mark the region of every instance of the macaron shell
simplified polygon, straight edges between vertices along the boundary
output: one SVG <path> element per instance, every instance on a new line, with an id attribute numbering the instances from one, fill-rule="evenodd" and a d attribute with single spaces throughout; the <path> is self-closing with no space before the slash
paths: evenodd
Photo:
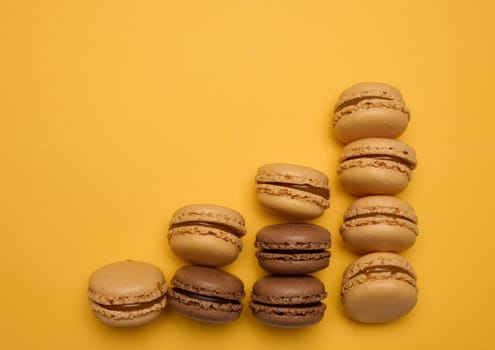
<path id="1" fill-rule="evenodd" d="M 351 86 L 343 91 L 339 97 L 335 107 L 337 110 L 342 104 L 357 98 L 372 96 L 392 99 L 398 101 L 403 101 L 402 95 L 398 89 L 391 85 L 386 83 L 376 82 L 361 82 Z"/>
<path id="2" fill-rule="evenodd" d="M 359 322 L 368 323 L 382 323 L 392 321 L 405 315 L 413 309 L 417 302 L 417 289 L 406 282 L 398 280 L 376 280 L 374 281 L 368 281 L 352 288 L 342 296 L 341 300 L 345 311 L 349 317 Z"/>
<path id="3" fill-rule="evenodd" d="M 344 169 L 341 164 L 338 170 L 341 185 L 346 192 L 356 196 L 379 195 L 395 195 L 406 189 L 410 181 L 411 171 L 404 166 L 397 166 L 395 162 L 380 161 L 376 161 L 372 159 L 358 159 L 346 161 Z"/>
<path id="4" fill-rule="evenodd" d="M 235 321 L 240 317 L 242 310 L 242 304 L 224 304 L 202 300 L 184 295 L 169 289 L 168 296 L 169 304 L 178 312 L 184 316 L 191 319 L 205 322 L 216 323 L 225 323 Z"/>
<path id="5" fill-rule="evenodd" d="M 109 326 L 120 327 L 131 327 L 143 325 L 153 320 L 159 316 L 166 305 L 166 297 L 161 302 L 156 304 L 151 307 L 146 309 L 127 312 L 109 310 L 102 307 L 95 303 L 91 302 L 89 303 L 94 314 L 100 321 Z"/>
<path id="6" fill-rule="evenodd" d="M 261 251 L 256 253 L 258 263 L 264 270 L 274 274 L 289 275 L 296 275 L 312 273 L 323 269 L 329 266 L 330 256 L 330 252 L 314 253 L 308 253 L 306 254 L 302 253 L 292 254 L 274 253 Z"/>
<path id="7" fill-rule="evenodd" d="M 409 121 L 409 114 L 405 106 L 393 101 L 379 100 L 368 100 L 365 102 L 361 102 L 354 106 L 345 108 L 335 114 L 334 121 L 334 131 L 337 138 L 342 142 L 346 144 L 359 139 L 374 137 L 387 138 L 395 138 L 401 135 L 407 128 Z"/>
<path id="8" fill-rule="evenodd" d="M 241 214 L 234 210 L 226 207 L 210 204 L 194 204 L 185 206 L 177 210 L 172 216 L 170 223 L 170 225 L 187 222 L 202 221 L 211 222 L 228 225 L 235 229 L 239 234 L 240 237 L 246 233 L 245 222 L 244 218 Z"/>
<path id="9" fill-rule="evenodd" d="M 271 163 L 260 167 L 257 172 L 256 179 L 257 182 L 277 182 L 291 184 L 304 184 L 322 188 L 328 188 L 328 177 L 320 171 L 315 169 L 303 166 L 284 163 Z"/>
<path id="10" fill-rule="evenodd" d="M 267 185 L 257 185 L 257 197 L 259 202 L 264 208 L 273 213 L 287 218 L 300 220 L 316 218 L 322 216 L 325 209 L 329 207 L 329 202 L 322 197 L 302 191 L 277 186 Z"/>
<path id="11" fill-rule="evenodd" d="M 209 266 L 220 266 L 229 264 L 237 258 L 241 249 L 239 248 L 240 240 L 236 237 L 228 233 L 224 233 L 225 237 L 221 238 L 215 235 L 195 233 L 183 232 L 179 231 L 169 235 L 169 243 L 172 250 L 176 255 L 191 263 Z"/>
<path id="12" fill-rule="evenodd" d="M 278 224 L 268 225 L 259 230 L 256 235 L 255 246 L 262 249 L 277 250 L 288 250 L 292 249 L 303 250 L 317 250 L 326 249 L 331 246 L 331 236 L 329 231 L 323 227 L 318 225 L 306 223 L 284 223 L 282 224 Z"/>
<path id="13" fill-rule="evenodd" d="M 349 206 L 344 215 L 344 219 L 352 219 L 353 217 L 365 214 L 390 214 L 404 217 L 412 222 L 417 223 L 418 219 L 412 206 L 402 199 L 392 196 L 366 196 L 356 200 Z"/>
<path id="14" fill-rule="evenodd" d="M 314 306 L 297 308 L 292 307 L 274 306 L 257 304 L 250 302 L 250 308 L 253 316 L 261 322 L 267 325 L 282 328 L 295 328 L 309 326 L 317 323 L 321 321 L 325 313 L 326 307 L 322 302 Z"/>
<path id="15" fill-rule="evenodd" d="M 268 275 L 259 279 L 254 283 L 251 295 L 251 300 L 258 303 L 274 305 L 298 305 L 319 302 L 326 297 L 325 286 L 319 279 L 311 275 L 291 276 Z"/>
<path id="16" fill-rule="evenodd" d="M 379 251 L 399 252 L 408 249 L 413 246 L 416 240 L 416 233 L 409 228 L 396 225 L 382 224 L 371 224 L 357 227 L 344 228 L 341 233 L 345 246 L 350 250 L 359 254 L 364 254 Z"/>

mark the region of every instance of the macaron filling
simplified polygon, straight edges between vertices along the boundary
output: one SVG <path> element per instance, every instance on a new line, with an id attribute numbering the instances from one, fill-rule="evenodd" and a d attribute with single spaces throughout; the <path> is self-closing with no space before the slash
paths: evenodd
<path id="1" fill-rule="evenodd" d="M 416 163 L 410 161 L 404 158 L 398 157 L 399 156 L 385 155 L 360 155 L 358 156 L 350 157 L 343 160 L 342 162 L 345 162 L 353 160 L 362 159 L 371 159 L 387 161 L 398 163 L 405 166 L 411 170 L 412 170 L 416 167 Z"/>
<path id="2" fill-rule="evenodd" d="M 205 301 L 212 302 L 220 304 L 235 304 L 239 306 L 240 302 L 239 300 L 235 300 L 227 299 L 219 297 L 204 295 L 178 288 L 173 288 L 173 292 L 187 296 L 191 298 L 199 299 Z"/>
<path id="3" fill-rule="evenodd" d="M 360 275 L 364 275 L 367 277 L 371 277 L 369 276 L 373 274 L 386 273 L 393 273 L 391 274 L 399 273 L 404 274 L 408 276 L 414 280 L 416 280 L 416 276 L 408 270 L 399 266 L 385 265 L 374 265 L 376 266 L 372 266 L 366 267 L 359 271 L 355 274 L 349 277 L 349 281 L 350 280 Z"/>
<path id="4" fill-rule="evenodd" d="M 417 222 L 409 217 L 402 215 L 398 214 L 386 213 L 369 213 L 365 214 L 361 214 L 350 217 L 346 217 L 344 220 L 346 223 L 353 220 L 371 218 L 375 219 L 376 218 L 383 218 L 398 219 L 407 221 L 415 225 L 417 224 Z"/>
<path id="5" fill-rule="evenodd" d="M 127 312 L 132 311 L 143 310 L 151 307 L 156 304 L 160 304 L 164 299 L 165 298 L 165 294 L 163 295 L 150 301 L 148 301 L 140 303 L 122 304 L 116 305 L 107 305 L 99 303 L 94 303 L 105 309 L 113 311 L 122 311 Z"/>
<path id="6" fill-rule="evenodd" d="M 342 103 L 336 107 L 335 112 L 338 112 L 343 109 L 349 106 L 355 105 L 362 101 L 374 99 L 387 100 L 393 100 L 392 98 L 380 96 L 363 96 L 361 97 L 357 97 L 349 100 Z"/>
<path id="7" fill-rule="evenodd" d="M 176 228 L 190 226 L 200 226 L 208 228 L 212 228 L 224 231 L 229 233 L 238 237 L 242 237 L 245 233 L 238 230 L 231 226 L 224 224 L 215 222 L 203 221 L 197 220 L 199 221 L 190 221 L 175 223 L 171 225 L 170 225 L 169 229 L 171 230 Z"/>
<path id="8" fill-rule="evenodd" d="M 320 196 L 326 199 L 327 201 L 330 197 L 330 192 L 328 188 L 317 187 L 306 184 L 295 184 L 279 182 L 259 182 L 258 180 L 257 184 L 264 184 L 283 187 L 294 189 L 306 192 Z"/>

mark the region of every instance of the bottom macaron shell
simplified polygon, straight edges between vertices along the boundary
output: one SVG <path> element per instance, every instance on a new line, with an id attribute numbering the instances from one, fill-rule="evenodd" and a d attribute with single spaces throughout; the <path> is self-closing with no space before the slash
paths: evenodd
<path id="1" fill-rule="evenodd" d="M 378 280 L 374 281 L 369 281 L 351 288 L 341 298 L 346 313 L 353 319 L 359 322 L 366 323 L 382 323 L 392 321 L 405 315 L 413 309 L 417 301 L 417 289 L 406 282 L 398 280 Z"/>
<path id="2" fill-rule="evenodd" d="M 150 322 L 159 316 L 161 312 L 161 310 L 157 311 L 153 311 L 145 315 L 140 316 L 130 319 L 117 319 L 95 312 L 94 313 L 97 318 L 106 325 L 116 327 L 131 327 L 140 326 Z"/>
<path id="3" fill-rule="evenodd" d="M 240 317 L 242 310 L 242 304 L 233 304 L 219 303 L 211 301 L 201 300 L 178 293 L 173 290 L 169 290 L 167 297 L 170 305 L 178 312 L 184 316 L 194 320 L 213 323 L 225 323 L 235 321 Z"/>
<path id="4" fill-rule="evenodd" d="M 292 307 L 268 305 L 259 304 L 252 302 L 250 304 L 250 308 L 254 317 L 263 323 L 272 326 L 284 328 L 295 328 L 308 326 L 320 322 L 324 315 L 326 308 L 325 304 L 319 303 L 314 306 L 300 307 Z"/>
<path id="5" fill-rule="evenodd" d="M 369 166 L 367 167 L 352 167 L 341 171 L 339 175 L 341 184 L 346 192 L 357 196 L 376 195 L 394 195 L 403 191 L 409 185 L 409 177 L 404 173 L 398 170 L 390 169 Z"/>
<path id="6" fill-rule="evenodd" d="M 268 210 L 276 214 L 280 214 L 295 219 L 309 219 L 319 217 L 324 213 L 324 208 L 314 203 L 299 199 L 295 199 L 280 195 L 274 195 L 263 193 L 257 193 L 257 197 L 260 204 Z"/>
<path id="7" fill-rule="evenodd" d="M 320 253 L 294 254 L 271 253 L 263 252 L 258 252 L 256 255 L 259 265 L 265 270 L 272 273 L 286 275 L 286 274 L 295 275 L 312 273 L 326 268 L 329 264 L 330 256 L 329 252 Z"/>
<path id="8" fill-rule="evenodd" d="M 399 226 L 383 225 L 378 224 L 376 225 L 372 225 L 350 228 L 346 230 L 342 234 L 343 241 L 347 248 L 356 253 L 361 254 L 369 253 L 379 251 L 399 252 L 407 249 L 413 246 L 416 240 L 416 234 L 410 230 Z"/>
<path id="9" fill-rule="evenodd" d="M 232 243 L 212 235 L 180 234 L 182 235 L 175 235 L 170 238 L 170 246 L 173 252 L 185 260 L 195 264 L 210 266 L 219 266 L 226 265 L 234 261 L 237 257 L 239 253 L 239 248 Z"/>

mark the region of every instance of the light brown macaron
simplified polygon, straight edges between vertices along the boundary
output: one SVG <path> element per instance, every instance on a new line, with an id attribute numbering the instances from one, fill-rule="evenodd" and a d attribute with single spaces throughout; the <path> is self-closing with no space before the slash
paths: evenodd
<path id="1" fill-rule="evenodd" d="M 417 166 L 416 154 L 413 148 L 406 144 L 398 140 L 382 138 L 368 138 L 355 141 L 345 146 L 341 155 L 337 173 L 339 175 L 341 184 L 346 192 L 356 196 L 377 195 L 395 195 L 406 189 L 412 177 L 412 170 Z"/>
<path id="2" fill-rule="evenodd" d="M 168 237 L 169 243 L 172 250 L 176 255 L 190 263 L 208 266 L 219 266 L 226 265 L 234 261 L 238 256 L 243 247 L 241 237 L 246 234 L 245 221 L 242 215 L 235 210 L 221 206 L 209 204 L 197 204 L 185 206 L 179 209 L 173 214 L 170 221 Z"/>
<path id="3" fill-rule="evenodd" d="M 410 117 L 410 113 L 399 90 L 389 84 L 374 82 L 366 82 L 353 85 L 344 91 L 340 96 L 335 106 L 334 113 L 333 124 L 336 137 L 342 142 L 347 144 L 358 139 L 374 137 L 391 138 L 395 138 L 399 136 L 406 130 Z"/>
<path id="4" fill-rule="evenodd" d="M 418 289 L 416 283 L 416 275 L 412 267 L 407 260 L 398 254 L 387 252 L 377 252 L 362 256 L 348 266 L 343 275 L 341 294 L 341 300 L 345 311 L 350 318 L 363 323 L 383 323 L 395 320 L 407 314 L 413 309 L 417 302 Z"/>
<path id="5" fill-rule="evenodd" d="M 359 254 L 364 254 L 379 251 L 399 252 L 407 249 L 414 245 L 419 231 L 417 224 L 418 220 L 413 207 L 408 203 L 396 197 L 390 196 L 368 196 L 357 199 L 350 205 L 344 215 L 344 221 L 339 230 L 345 244 L 347 248 Z"/>
<path id="6" fill-rule="evenodd" d="M 328 182 L 328 177 L 322 172 L 312 168 L 298 165 L 279 163 L 267 164 L 259 168 L 256 177 L 256 192 L 259 203 L 267 210 L 290 219 L 309 219 L 321 216 L 329 206 L 330 192 Z"/>
<path id="7" fill-rule="evenodd" d="M 111 326 L 122 327 L 138 326 L 149 322 L 156 318 L 165 307 L 167 286 L 164 276 L 160 269 L 147 263 L 128 260 L 107 265 L 100 268 L 92 274 L 89 281 L 88 296 L 91 309 L 97 318 L 104 323 Z"/>

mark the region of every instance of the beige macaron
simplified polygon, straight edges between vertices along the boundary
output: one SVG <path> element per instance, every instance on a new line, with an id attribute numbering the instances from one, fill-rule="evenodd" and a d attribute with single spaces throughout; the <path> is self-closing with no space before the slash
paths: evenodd
<path id="1" fill-rule="evenodd" d="M 400 255 L 388 252 L 377 252 L 362 256 L 348 266 L 343 275 L 341 293 L 341 299 L 345 312 L 350 318 L 363 323 L 381 323 L 393 321 L 407 314 L 413 309 L 417 302 L 418 289 L 416 283 L 417 277 L 410 263 Z"/>
<path id="2" fill-rule="evenodd" d="M 410 113 L 399 90 L 389 84 L 373 82 L 365 82 L 353 85 L 344 91 L 340 96 L 335 106 L 333 122 L 335 134 L 340 141 L 344 143 L 348 143 L 358 139 L 374 137 L 395 138 L 399 136 L 406 130 L 410 117 Z"/>
<path id="3" fill-rule="evenodd" d="M 318 170 L 304 166 L 282 163 L 274 163 L 264 165 L 258 169 L 256 177 L 256 192 L 259 203 L 269 211 L 287 218 L 296 219 L 309 219 L 321 216 L 329 206 L 330 193 L 327 176 Z"/>
<path id="4" fill-rule="evenodd" d="M 345 146 L 342 152 L 337 172 L 340 178 L 340 181 L 345 191 L 356 196 L 377 195 L 394 195 L 399 193 L 407 187 L 412 177 L 412 171 L 417 165 L 416 155 L 414 149 L 408 145 L 398 140 L 382 138 L 368 138 L 355 141 Z"/>
<path id="5" fill-rule="evenodd" d="M 167 286 L 164 276 L 160 269 L 148 263 L 128 260 L 114 263 L 101 267 L 91 275 L 88 290 L 88 296 L 91 309 L 97 318 L 104 323 L 111 326 L 122 327 L 138 326 L 149 322 L 156 318 L 165 307 Z"/>
<path id="6" fill-rule="evenodd" d="M 241 237 L 246 234 L 245 221 L 242 215 L 233 209 L 221 206 L 209 204 L 195 204 L 182 207 L 173 214 L 170 221 L 168 237 L 169 243 L 172 250 L 177 256 L 191 263 L 200 265 L 211 266 L 219 266 L 228 264 L 234 261 L 238 256 L 243 247 Z"/>
<path id="7" fill-rule="evenodd" d="M 418 220 L 414 210 L 410 204 L 396 197 L 390 196 L 368 196 L 357 199 L 350 205 L 344 215 L 344 221 L 340 228 L 340 233 L 347 248 L 359 254 L 363 254 L 378 251 L 384 251 L 399 252 L 410 248 L 415 242 L 419 231 L 417 226 Z"/>

